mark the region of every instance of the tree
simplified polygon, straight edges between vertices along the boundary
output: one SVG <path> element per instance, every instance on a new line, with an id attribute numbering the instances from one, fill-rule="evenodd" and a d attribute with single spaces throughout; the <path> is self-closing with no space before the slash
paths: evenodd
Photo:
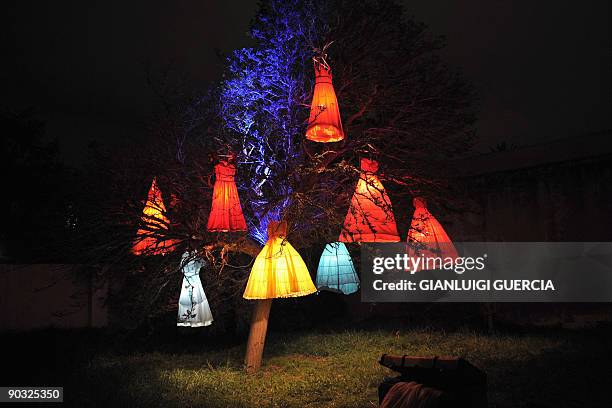
<path id="1" fill-rule="evenodd" d="M 331 2 L 294 0 L 289 2 L 265 1 L 254 21 L 251 35 L 257 46 L 235 51 L 228 59 L 228 78 L 222 83 L 221 114 L 226 131 L 225 144 L 239 153 L 242 192 L 250 206 L 251 235 L 261 243 L 265 242 L 265 228 L 269 219 L 289 214 L 290 229 L 299 230 L 300 245 L 307 246 L 338 234 L 358 172 L 358 156 L 374 157 L 381 162 L 385 177 L 402 187 L 394 189 L 399 199 L 425 192 L 432 193 L 443 184 L 448 159 L 469 149 L 473 117 L 470 110 L 471 92 L 461 78 L 442 63 L 436 53 L 443 45 L 442 40 L 429 34 L 425 26 L 405 18 L 401 7 L 391 2 L 367 1 L 358 3 L 340 0 Z M 304 136 L 314 81 L 312 58 L 329 43 L 329 56 L 347 137 L 344 141 L 330 146 L 305 141 Z"/>
<path id="2" fill-rule="evenodd" d="M 147 162 L 138 164 L 140 177 L 132 180 L 132 185 L 148 186 L 154 174 L 169 203 L 169 230 L 160 230 L 160 239 L 176 239 L 180 241 L 176 254 L 164 257 L 162 263 L 137 260 L 148 267 L 149 288 L 158 295 L 168 282 L 177 280 L 178 258 L 186 248 L 196 249 L 208 260 L 216 281 L 224 283 L 226 297 L 229 286 L 238 297 L 248 276 L 248 268 L 239 268 L 234 265 L 248 265 L 266 239 L 266 226 L 271 219 L 288 221 L 290 241 L 298 249 L 318 247 L 337 239 L 359 174 L 358 159 L 365 156 L 381 163 L 381 178 L 390 192 L 396 208 L 408 208 L 413 195 L 425 195 L 432 201 L 447 199 L 451 159 L 469 150 L 473 131 L 472 92 L 460 76 L 444 64 L 436 53 L 443 47 L 442 39 L 431 34 L 424 25 L 406 17 L 401 6 L 391 1 L 307 0 L 263 0 L 250 30 L 254 46 L 237 50 L 227 57 L 227 68 L 223 80 L 203 97 L 193 97 L 191 93 L 179 103 L 165 103 L 166 110 L 155 128 L 155 136 L 148 143 Z M 249 225 L 249 236 L 205 232 L 210 195 L 209 177 L 214 163 L 229 152 L 237 154 L 239 191 Z M 335 144 L 313 143 L 304 139 L 314 81 L 312 58 L 324 53 L 331 66 L 347 139 Z M 134 196 L 120 218 L 125 231 L 136 232 L 145 191 L 139 187 L 139 196 Z M 126 252 L 131 240 L 126 239 L 123 246 Z M 145 295 L 148 308 L 152 304 L 150 296 Z M 156 302 L 164 302 L 164 296 L 156 296 Z M 208 297 L 214 307 L 214 294 Z"/>

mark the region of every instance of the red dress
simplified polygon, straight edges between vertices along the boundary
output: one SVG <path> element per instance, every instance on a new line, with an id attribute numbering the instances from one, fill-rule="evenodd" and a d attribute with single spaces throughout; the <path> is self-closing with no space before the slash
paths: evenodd
<path id="1" fill-rule="evenodd" d="M 247 227 L 241 207 L 237 189 L 234 179 L 236 172 L 235 166 L 225 161 L 222 161 L 215 166 L 215 184 L 214 184 L 212 205 L 207 226 L 208 231 L 226 232 L 235 231 L 246 231 Z"/>
<path id="2" fill-rule="evenodd" d="M 375 160 L 361 159 L 361 174 L 354 194 L 351 201 L 351 205 L 345 219 L 344 226 L 339 238 L 339 242 L 396 242 L 400 241 L 390 199 L 376 173 L 378 169 L 378 164 Z"/>
<path id="3" fill-rule="evenodd" d="M 330 69 L 322 64 L 315 62 L 315 71 L 316 77 L 310 114 L 306 136 L 307 139 L 317 142 L 336 142 L 342 140 L 345 136 L 343 131 L 340 113 L 337 99 L 332 82 L 332 75 Z"/>
<path id="4" fill-rule="evenodd" d="M 413 198 L 413 203 L 415 210 L 407 238 L 409 256 L 414 256 L 423 255 L 429 257 L 433 257 L 450 258 L 454 259 L 458 257 L 457 251 L 450 238 L 436 218 L 428 211 L 426 200 L 420 197 Z"/>

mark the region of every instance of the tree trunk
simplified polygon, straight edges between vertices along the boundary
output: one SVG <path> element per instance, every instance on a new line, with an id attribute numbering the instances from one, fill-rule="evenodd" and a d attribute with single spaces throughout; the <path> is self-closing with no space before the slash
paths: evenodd
<path id="1" fill-rule="evenodd" d="M 245 359 L 246 372 L 249 374 L 257 372 L 261 365 L 267 329 L 270 310 L 272 302 L 272 299 L 266 299 L 264 300 L 257 300 L 254 311 L 253 312 Z"/>

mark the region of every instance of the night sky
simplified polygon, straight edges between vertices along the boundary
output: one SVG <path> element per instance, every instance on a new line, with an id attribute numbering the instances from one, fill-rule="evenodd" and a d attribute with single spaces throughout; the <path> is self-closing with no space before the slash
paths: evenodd
<path id="1" fill-rule="evenodd" d="M 222 64 L 214 50 L 225 52 L 250 44 L 246 34 L 250 20 L 256 9 L 256 1 L 184 1 L 174 2 L 128 1 L 69 1 L 53 2 L 20 0 L 4 3 L 0 19 L 3 29 L 0 41 L 4 56 L 0 73 L 3 84 L 0 108 L 15 110 L 32 107 L 48 122 L 48 133 L 60 139 L 63 157 L 78 165 L 88 141 L 114 142 L 128 137 L 144 137 L 147 119 L 159 104 L 146 81 L 146 66 L 158 69 L 171 63 L 197 89 L 204 89 L 207 83 L 218 78 Z M 482 150 L 502 140 L 520 144 L 528 144 L 612 128 L 612 47 L 609 28 L 610 4 L 607 0 L 579 2 L 473 0 L 454 1 L 446 0 L 434 1 L 405 1 L 408 13 L 429 25 L 433 32 L 447 36 L 448 47 L 444 54 L 450 63 L 463 71 L 480 94 L 478 131 Z"/>

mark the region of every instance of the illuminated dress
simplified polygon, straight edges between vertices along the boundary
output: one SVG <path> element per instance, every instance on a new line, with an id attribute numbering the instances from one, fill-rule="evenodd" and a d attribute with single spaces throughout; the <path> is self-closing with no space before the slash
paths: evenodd
<path id="1" fill-rule="evenodd" d="M 339 238 L 339 242 L 399 242 L 400 240 L 390 200 L 376 173 L 378 169 L 378 164 L 375 160 L 361 159 L 361 173 L 344 223 L 344 227 Z"/>
<path id="2" fill-rule="evenodd" d="M 448 258 L 454 259 L 458 257 L 457 251 L 450 238 L 436 218 L 431 214 L 427 208 L 426 200 L 420 197 L 413 198 L 413 203 L 415 210 L 407 237 L 408 251 L 409 256 L 418 256 Z"/>
<path id="3" fill-rule="evenodd" d="M 267 299 L 302 296 L 317 292 L 306 266 L 299 254 L 286 239 L 286 233 L 287 227 L 286 222 L 271 221 L 268 227 L 268 240 L 255 260 L 243 295 L 244 299 Z"/>
<path id="4" fill-rule="evenodd" d="M 237 188 L 234 179 L 236 173 L 236 169 L 234 165 L 226 161 L 222 161 L 215 166 L 215 180 L 211 210 L 208 221 L 207 226 L 208 231 L 226 232 L 233 231 L 246 231 L 247 227 L 240 203 Z"/>
<path id="5" fill-rule="evenodd" d="M 331 69 L 327 63 L 323 58 L 319 57 L 314 59 L 315 79 L 315 84 L 310 114 L 306 136 L 307 139 L 317 142 L 336 142 L 342 140 L 345 136 L 343 131 L 339 108 L 334 88 L 332 84 L 332 78 Z"/>
<path id="6" fill-rule="evenodd" d="M 183 279 L 179 301 L 177 326 L 198 327 L 212 325 L 213 319 L 212 315 L 199 275 L 200 270 L 206 263 L 199 257 L 191 257 L 189 253 L 185 252 L 182 257 L 181 264 L 181 270 L 183 274 Z"/>
<path id="7" fill-rule="evenodd" d="M 148 193 L 147 200 L 143 212 L 142 221 L 144 228 L 139 228 L 137 232 L 137 236 L 132 247 L 132 253 L 135 255 L 164 255 L 169 252 L 173 251 L 177 241 L 169 239 L 160 241 L 155 235 L 156 231 L 164 230 L 168 230 L 169 221 L 166 215 L 166 208 L 163 201 L 161 191 L 157 185 L 156 178 L 154 178 Z"/>
<path id="8" fill-rule="evenodd" d="M 325 290 L 342 293 L 347 295 L 356 292 L 359 287 L 359 280 L 349 252 L 344 243 L 340 242 L 336 242 L 327 244 L 321 256 L 317 271 L 316 283 L 319 290 Z"/>

